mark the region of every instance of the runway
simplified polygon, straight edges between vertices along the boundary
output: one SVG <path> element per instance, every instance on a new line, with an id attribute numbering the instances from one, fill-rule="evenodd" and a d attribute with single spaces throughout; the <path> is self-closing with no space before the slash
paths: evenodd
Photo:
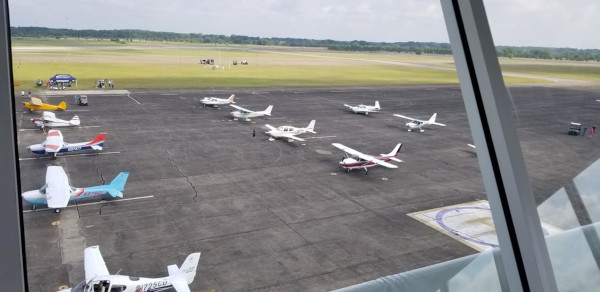
<path id="1" fill-rule="evenodd" d="M 90 141 L 100 132 L 108 133 L 104 151 L 115 155 L 85 155 L 75 159 L 60 156 L 55 160 L 36 158 L 25 146 L 43 142 L 46 137 L 28 120 L 39 115 L 17 106 L 21 186 L 23 191 L 38 189 L 44 184 L 46 165 L 62 165 L 74 187 L 86 187 L 108 183 L 121 171 L 130 171 L 123 200 L 115 199 L 103 205 L 96 199 L 86 200 L 57 214 L 53 212 L 24 212 L 24 218 L 29 288 L 33 291 L 54 291 L 63 285 L 72 286 L 83 280 L 83 248 L 98 244 L 110 272 L 133 276 L 154 277 L 167 276 L 167 265 L 180 263 L 192 252 L 202 252 L 197 276 L 190 286 L 192 291 L 320 291 L 338 288 L 472 254 L 478 251 L 408 216 L 412 213 L 486 199 L 475 150 L 467 145 L 473 143 L 459 87 L 431 85 L 369 88 L 283 88 L 212 90 L 129 90 L 129 95 L 90 95 L 88 111 L 78 112 L 83 128 L 60 129 L 66 142 Z M 519 86 L 510 89 L 516 109 L 515 117 L 536 200 L 539 204 L 600 156 L 600 137 L 588 139 L 566 135 L 570 121 L 599 126 L 600 98 L 597 88 L 558 86 Z M 397 143 L 403 143 L 397 169 L 371 168 L 368 176 L 362 171 L 341 172 L 336 168 L 344 154 L 330 143 L 339 143 L 371 155 L 390 152 Z M 228 105 L 221 108 L 202 107 L 198 100 L 205 96 L 226 97 L 236 94 L 236 105 L 257 111 L 273 104 L 272 118 L 232 121 Z M 307 142 L 267 141 L 264 124 L 305 127 L 311 119 L 316 119 L 315 134 L 305 135 Z M 430 126 L 422 133 L 406 131 L 405 120 L 391 114 L 401 114 L 426 120 L 435 112 L 445 127 Z M 378 99 L 382 112 L 365 116 L 349 112 L 342 104 L 372 104 Z M 64 97 L 48 96 L 48 103 L 73 100 L 71 95 Z M 56 112 L 58 118 L 70 118 L 71 114 Z M 68 104 L 69 110 L 80 110 L 76 105 Z M 32 207 L 23 201 L 24 211 Z"/>

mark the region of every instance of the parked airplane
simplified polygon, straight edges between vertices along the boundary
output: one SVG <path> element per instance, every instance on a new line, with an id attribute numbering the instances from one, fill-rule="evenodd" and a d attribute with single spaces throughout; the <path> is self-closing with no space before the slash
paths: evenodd
<path id="1" fill-rule="evenodd" d="M 36 110 L 66 110 L 66 104 L 63 100 L 59 105 L 52 105 L 43 103 L 41 99 L 33 97 L 32 97 L 30 102 L 23 102 L 23 105 L 28 108 L 32 112 Z"/>
<path id="2" fill-rule="evenodd" d="M 110 275 L 104 260 L 98 246 L 91 246 L 84 249 L 84 264 L 85 280 L 74 287 L 59 292 L 95 292 L 100 291 L 109 292 L 139 292 L 164 291 L 172 288 L 179 292 L 190 292 L 189 286 L 193 281 L 197 272 L 197 266 L 201 255 L 199 252 L 190 254 L 179 268 L 175 264 L 167 266 L 168 276 L 160 278 L 148 278 L 134 277 L 122 275 Z"/>
<path id="3" fill-rule="evenodd" d="M 80 126 L 80 118 L 76 115 L 69 121 L 56 118 L 56 114 L 52 112 L 44 111 L 42 117 L 38 118 L 34 118 L 30 120 L 37 126 L 43 129 L 44 127 L 53 128 L 59 127 L 63 127 Z"/>
<path id="4" fill-rule="evenodd" d="M 219 105 L 221 105 L 235 103 L 234 100 L 235 96 L 233 93 L 228 99 L 224 99 L 213 97 L 204 97 L 200 102 L 204 105 L 202 106 L 207 106 L 207 105 L 215 107 Z"/>
<path id="5" fill-rule="evenodd" d="M 102 133 L 97 136 L 93 140 L 88 142 L 72 143 L 67 143 L 63 141 L 63 136 L 59 130 L 52 130 L 48 132 L 46 140 L 43 143 L 31 145 L 27 147 L 33 153 L 42 155 L 45 154 L 52 154 L 55 160 L 58 153 L 79 151 L 91 149 L 95 151 L 101 151 L 103 147 L 106 137 L 107 133 Z"/>
<path id="6" fill-rule="evenodd" d="M 304 139 L 295 136 L 301 134 L 308 132 L 315 134 L 317 133 L 314 132 L 315 120 L 311 120 L 307 128 L 300 128 L 289 126 L 281 126 L 276 128 L 268 124 L 264 125 L 270 130 L 265 133 L 270 135 L 269 141 L 273 141 L 278 138 L 287 138 L 289 143 L 294 141 L 292 140 L 305 141 Z"/>
<path id="7" fill-rule="evenodd" d="M 409 132 L 415 129 L 417 129 L 421 131 L 419 132 L 423 132 L 422 126 L 429 125 L 447 126 L 445 124 L 437 123 L 435 122 L 437 114 L 438 113 L 434 113 L 430 119 L 426 121 L 416 119 L 401 115 L 397 114 L 394 114 L 394 116 L 400 117 L 411 121 L 405 124 L 408 126 L 408 130 Z"/>
<path id="8" fill-rule="evenodd" d="M 113 197 L 123 197 L 123 190 L 130 172 L 120 172 L 109 184 L 98 186 L 83 188 L 76 188 L 69 185 L 69 179 L 61 166 L 48 166 L 46 174 L 46 183 L 38 190 L 28 191 L 22 194 L 22 198 L 27 202 L 33 205 L 32 208 L 35 209 L 37 205 L 47 204 L 49 208 L 54 208 L 56 213 L 60 213 L 60 209 L 67 206 L 69 201 L 71 201 L 104 195 L 108 194 Z"/>
<path id="9" fill-rule="evenodd" d="M 270 117 L 273 106 L 269 105 L 266 110 L 262 111 L 253 111 L 231 104 L 229 105 L 237 110 L 230 113 L 236 118 L 243 118 L 247 121 L 250 121 L 250 118 L 257 117 L 265 116 L 266 115 Z"/>
<path id="10" fill-rule="evenodd" d="M 353 112 L 356 113 L 362 113 L 366 115 L 371 112 L 379 112 L 381 108 L 380 109 L 380 105 L 378 101 L 375 101 L 375 105 L 373 106 L 361 104 L 359 105 L 353 106 L 346 104 L 343 105 L 347 107 Z"/>
<path id="11" fill-rule="evenodd" d="M 346 154 L 339 163 L 339 169 L 345 169 L 347 173 L 354 169 L 364 169 L 368 175 L 369 173 L 368 168 L 376 165 L 380 165 L 389 168 L 397 168 L 398 166 L 387 162 L 391 160 L 398 162 L 402 162 L 402 160 L 396 159 L 403 143 L 398 143 L 395 147 L 390 153 L 386 154 L 382 154 L 378 157 L 371 156 L 360 152 L 338 143 L 332 143 L 333 146 L 345 152 Z"/>

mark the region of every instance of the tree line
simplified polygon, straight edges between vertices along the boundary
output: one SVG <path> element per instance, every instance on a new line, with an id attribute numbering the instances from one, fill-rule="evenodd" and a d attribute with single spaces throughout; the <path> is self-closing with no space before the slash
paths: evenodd
<path id="1" fill-rule="evenodd" d="M 447 43 L 423 42 L 396 42 L 392 43 L 380 42 L 321 40 L 297 38 L 287 38 L 275 37 L 267 38 L 238 35 L 221 35 L 193 33 L 156 32 L 156 31 L 124 29 L 122 30 L 84 30 L 62 29 L 39 27 L 11 27 L 11 37 L 63 38 L 106 39 L 120 43 L 132 42 L 133 40 L 175 42 L 198 44 L 228 44 L 280 46 L 324 47 L 329 50 L 336 51 L 377 52 L 398 52 L 420 54 L 429 54 L 444 55 L 451 54 L 451 46 Z M 496 46 L 497 52 L 499 57 L 546 59 L 583 61 L 600 61 L 600 50 L 594 49 L 556 48 L 532 47 Z"/>

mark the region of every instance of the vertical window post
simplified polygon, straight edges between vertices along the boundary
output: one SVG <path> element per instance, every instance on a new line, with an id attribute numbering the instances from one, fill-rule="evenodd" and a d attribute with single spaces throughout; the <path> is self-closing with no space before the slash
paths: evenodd
<path id="1" fill-rule="evenodd" d="M 513 118 L 513 110 L 505 87 L 482 0 L 441 0 L 442 6 L 469 122 L 476 148 L 485 188 L 490 205 L 499 242 L 502 262 L 499 266 L 498 273 L 506 276 L 507 283 L 511 291 L 557 291 L 556 284 L 524 161 Z"/>
<path id="2" fill-rule="evenodd" d="M 16 130 L 14 120 L 15 109 L 13 100 L 14 98 L 12 72 L 8 5 L 8 1 L 3 1 L 0 6 L 0 136 L 0 229 L 0 272 L 1 290 L 6 291 L 25 291 L 26 276 L 22 234 L 21 209 L 19 178 L 17 168 L 16 141 Z"/>

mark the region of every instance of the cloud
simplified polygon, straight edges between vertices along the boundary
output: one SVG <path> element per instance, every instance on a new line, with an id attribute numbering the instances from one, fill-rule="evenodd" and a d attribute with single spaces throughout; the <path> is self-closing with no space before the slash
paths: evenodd
<path id="1" fill-rule="evenodd" d="M 307 0 L 230 0 L 208 1 L 186 0 L 161 1 L 157 0 L 102 0 L 74 1 L 65 6 L 49 5 L 47 1 L 35 0 L 10 0 L 11 24 L 15 26 L 42 26 L 58 28 L 89 29 L 145 29 L 149 30 L 229 35 L 233 34 L 266 37 L 291 37 L 321 39 L 381 41 L 391 42 L 402 41 L 420 41 L 449 42 L 439 0 L 331 0 L 327 1 Z M 591 30 L 600 24 L 598 4 L 591 0 L 484 0 L 487 9 L 496 45 L 519 45 L 600 48 L 600 41 L 591 34 Z"/>

